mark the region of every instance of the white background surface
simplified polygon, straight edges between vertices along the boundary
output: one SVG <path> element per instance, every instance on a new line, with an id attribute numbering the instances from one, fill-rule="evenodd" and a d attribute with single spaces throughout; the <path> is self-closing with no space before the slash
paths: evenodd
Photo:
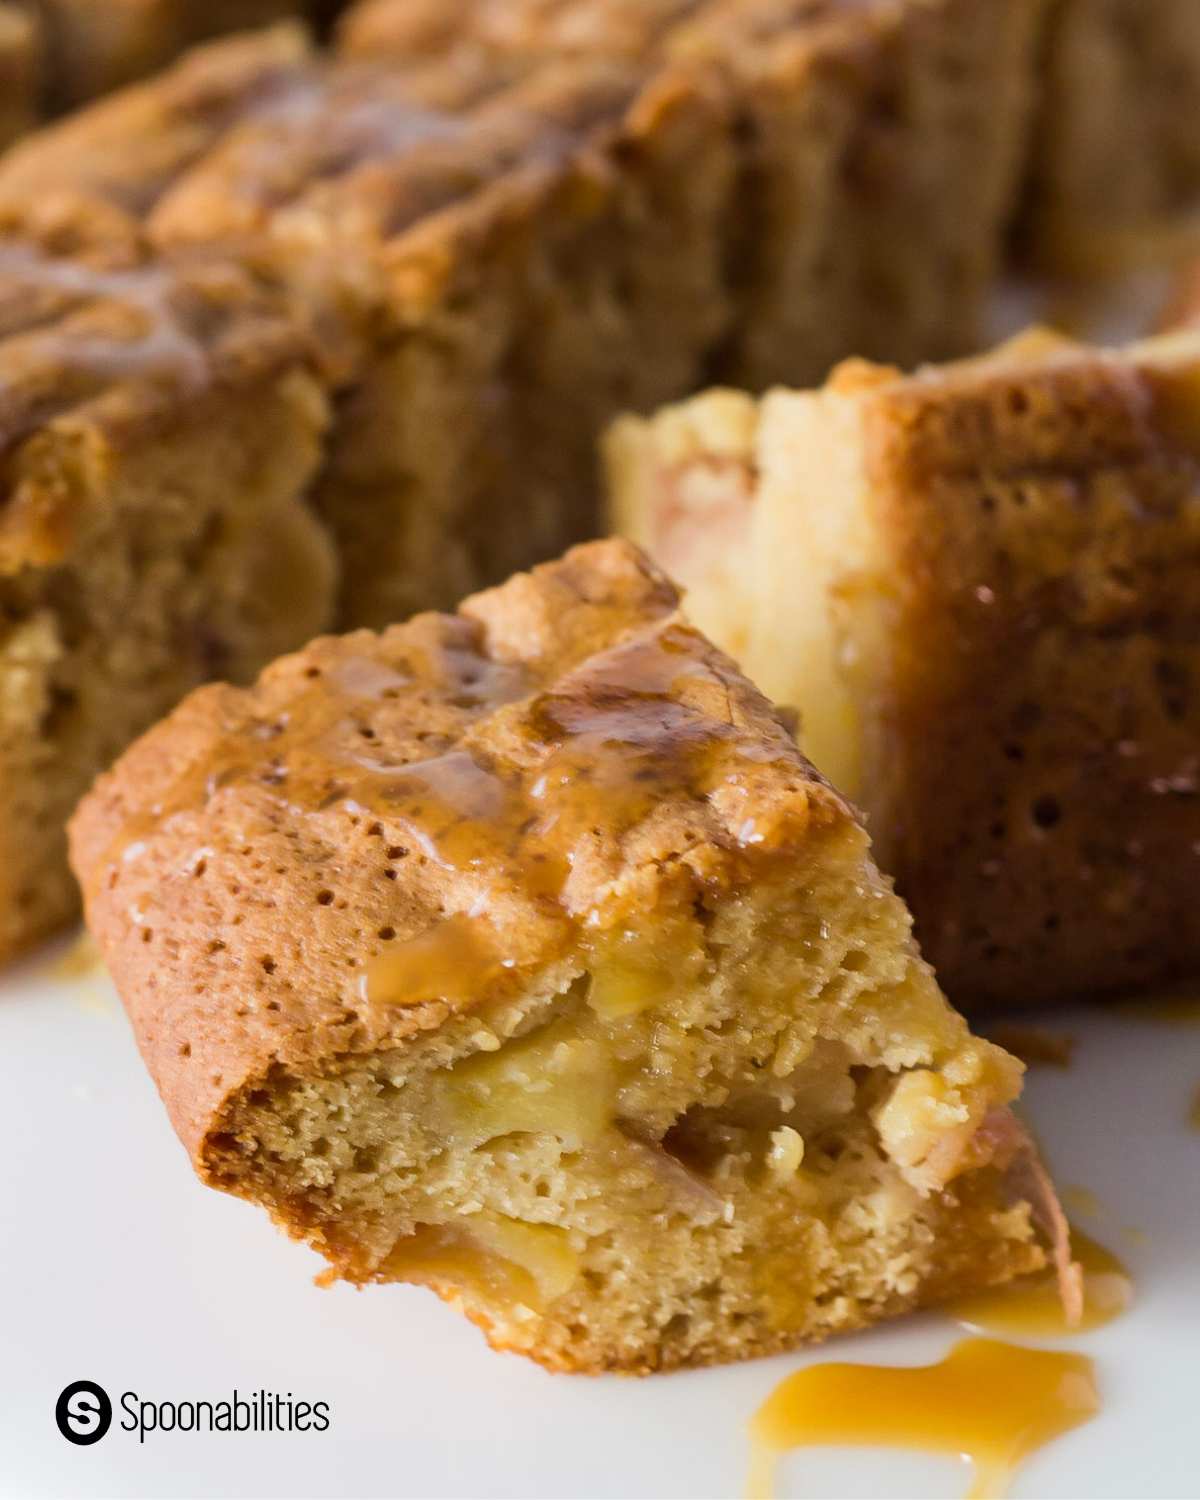
<path id="1" fill-rule="evenodd" d="M 0 984 L 0 1495 L 740 1496 L 746 1471 L 745 1421 L 778 1381 L 806 1358 L 918 1363 L 939 1357 L 960 1332 L 934 1315 L 840 1342 L 814 1354 L 647 1380 L 550 1376 L 517 1357 L 492 1354 L 472 1327 L 421 1288 L 316 1289 L 317 1257 L 283 1238 L 256 1209 L 200 1187 L 176 1142 L 105 978 L 55 979 L 43 958 Z M 1010 1492 L 1019 1497 L 1200 1497 L 1200 1135 L 1185 1124 L 1200 1077 L 1200 1026 L 1071 1013 L 1053 1021 L 1081 1038 L 1071 1070 L 1032 1069 L 1027 1107 L 1061 1183 L 1093 1191 L 1100 1211 L 1077 1220 L 1131 1263 L 1137 1282 L 1134 1310 L 1109 1327 L 1069 1342 L 1095 1358 L 1105 1403 L 1102 1416 L 1032 1459 Z M 79 1378 L 151 1399 L 223 1399 L 261 1387 L 331 1404 L 330 1431 L 283 1436 L 161 1434 L 142 1445 L 117 1425 L 94 1447 L 72 1447 L 58 1433 L 52 1413 L 60 1389 Z M 780 1469 L 780 1496 L 954 1497 L 965 1493 L 966 1475 L 957 1462 L 868 1449 L 796 1453 Z"/>

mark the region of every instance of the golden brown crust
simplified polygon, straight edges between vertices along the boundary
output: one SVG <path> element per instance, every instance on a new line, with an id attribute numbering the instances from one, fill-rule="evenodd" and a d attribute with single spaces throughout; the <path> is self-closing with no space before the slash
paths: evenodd
<path id="1" fill-rule="evenodd" d="M 1196 750 L 1200 708 L 1192 692 L 1200 538 L 1194 520 L 1200 468 L 1196 398 L 1200 347 L 1194 340 L 1110 354 L 1069 348 L 1037 359 L 1005 356 L 900 383 L 865 401 L 864 440 L 906 614 L 893 687 L 896 756 L 888 793 L 899 832 L 894 872 L 913 907 L 925 947 L 951 994 L 983 1000 L 1034 1000 L 1130 987 L 1193 969 L 1200 958 L 1189 913 L 1200 832 Z"/>
<path id="2" fill-rule="evenodd" d="M 465 604 L 457 616 L 421 616 L 403 627 L 322 640 L 271 667 L 251 691 L 212 686 L 195 694 L 101 779 L 72 822 L 72 856 L 90 915 L 177 1129 L 202 1170 L 205 1136 L 219 1125 L 224 1101 L 279 1066 L 310 1071 L 441 1024 L 456 1006 L 480 1004 L 508 980 L 558 956 L 579 921 L 607 926 L 630 908 L 644 909 L 663 882 L 727 883 L 820 820 L 847 815 L 837 798 L 813 774 L 768 706 L 721 655 L 676 619 L 674 590 L 633 547 L 597 542 Z M 417 937 L 485 901 L 503 962 L 480 964 L 450 1000 L 374 1005 L 364 973 L 393 944 Z"/>
<path id="3" fill-rule="evenodd" d="M 103 502 L 103 486 L 82 496 L 38 481 L 37 453 L 90 432 L 118 453 L 189 419 L 194 405 L 219 393 L 245 391 L 291 367 L 311 365 L 311 346 L 278 300 L 232 263 L 212 259 L 108 268 L 47 258 L 24 244 L 0 245 L 0 453 L 9 463 L 9 489 L 0 510 L 0 574 L 13 574 L 28 564 L 43 566 L 61 560 L 71 544 L 72 529 L 81 522 L 80 504 Z"/>
<path id="4" fill-rule="evenodd" d="M 206 152 L 245 111 L 283 100 L 305 87 L 310 67 L 310 49 L 303 30 L 285 24 L 266 32 L 210 44 L 193 52 L 164 73 L 43 130 L 15 147 L 0 163 L 0 227 L 71 223 L 83 243 L 136 237 L 138 223 L 171 181 Z"/>

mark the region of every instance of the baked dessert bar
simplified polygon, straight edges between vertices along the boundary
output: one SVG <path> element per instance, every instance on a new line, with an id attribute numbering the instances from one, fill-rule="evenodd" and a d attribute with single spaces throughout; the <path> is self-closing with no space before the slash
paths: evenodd
<path id="1" fill-rule="evenodd" d="M 599 55 L 712 68 L 725 79 L 735 106 L 740 172 L 726 218 L 725 259 L 739 305 L 725 343 L 714 351 L 706 373 L 754 388 L 821 379 L 836 360 L 852 353 L 910 363 L 977 347 L 984 299 L 996 270 L 1027 141 L 1041 0 L 996 5 L 984 0 L 870 0 L 849 6 L 837 0 L 522 0 L 504 5 L 468 0 L 450 21 L 445 7 L 402 0 L 366 0 L 343 18 L 341 46 L 350 56 L 410 55 L 415 48 L 479 49 L 504 60 Z"/>
<path id="2" fill-rule="evenodd" d="M 1017 1004 L 1134 988 L 1200 967 L 1200 942 L 1189 913 L 1200 850 L 1197 674 L 1200 613 L 1200 340 L 1194 333 L 1105 352 L 1035 332 L 986 357 L 909 375 L 852 361 L 815 393 L 772 392 L 760 403 L 734 392 L 712 392 L 647 420 L 623 420 L 608 439 L 614 526 L 647 545 L 688 589 L 692 615 L 777 700 L 799 708 L 803 744 L 815 763 L 866 810 L 878 857 L 912 908 L 923 949 L 956 1004 Z"/>
<path id="3" fill-rule="evenodd" d="M 1195 128 L 1196 99 L 1200 97 L 1200 8 L 1191 0 L 1055 0 L 1048 9 L 1039 123 L 1032 155 L 1031 233 L 1033 250 L 1042 262 L 1069 272 L 1109 272 L 1140 264 L 1153 264 L 1200 244 L 1200 143 Z"/>
<path id="4" fill-rule="evenodd" d="M 185 75 L 218 86 L 222 68 L 189 64 L 22 147 L 0 170 L 0 216 L 29 214 L 34 179 L 55 183 L 59 214 L 73 178 L 85 201 L 72 220 L 98 226 L 114 213 L 156 247 L 217 244 L 283 282 L 336 361 L 337 421 L 317 499 L 345 558 L 342 621 L 380 625 L 425 605 L 445 605 L 598 529 L 595 433 L 622 408 L 648 410 L 720 374 L 754 383 L 814 377 L 851 350 L 907 359 L 957 349 L 974 336 L 976 310 L 1015 186 L 1028 80 L 1033 0 L 869 0 L 863 4 L 657 1 L 645 6 L 404 6 L 394 50 L 380 40 L 326 69 L 304 59 L 241 66 L 248 84 L 211 109 Z M 595 45 L 573 47 L 571 28 L 585 28 Z"/>
<path id="5" fill-rule="evenodd" d="M 331 543 L 304 502 L 327 420 L 325 397 L 311 371 L 307 346 L 271 299 L 243 273 L 226 264 L 109 269 L 44 259 L 25 246 L 0 247 L 0 446 L 4 503 L 0 507 L 0 779 L 5 791 L 0 830 L 0 957 L 7 958 L 72 917 L 79 898 L 66 864 L 65 819 L 98 771 L 193 686 L 211 676 L 247 677 L 280 651 L 301 643 L 328 622 L 335 582 Z"/>
<path id="6" fill-rule="evenodd" d="M 172 1119 L 203 1180 L 260 1204 L 329 1259 L 331 1278 L 427 1283 L 484 1327 L 491 1341 L 559 1369 L 651 1369 L 749 1356 L 859 1325 L 1044 1263 L 1054 1199 L 1007 1107 L 1021 1085 L 1016 1060 L 967 1032 L 913 946 L 908 915 L 870 859 L 865 832 L 845 801 L 805 763 L 771 705 L 678 612 L 676 591 L 633 547 L 614 541 L 591 544 L 443 614 L 318 642 L 270 667 L 252 689 L 202 688 L 123 756 L 79 808 L 70 837 L 89 917 Z"/>
<path id="7" fill-rule="evenodd" d="M 0 2 L 0 150 L 30 127 L 37 115 L 40 91 L 42 58 L 41 33 L 37 15 L 22 3 Z"/>

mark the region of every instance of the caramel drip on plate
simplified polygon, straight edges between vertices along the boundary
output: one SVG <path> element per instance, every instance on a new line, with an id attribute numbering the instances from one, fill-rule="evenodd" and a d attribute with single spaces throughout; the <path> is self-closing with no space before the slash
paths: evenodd
<path id="1" fill-rule="evenodd" d="M 748 1486 L 749 1500 L 768 1500 L 773 1493 L 775 1469 L 782 1454 L 800 1446 L 883 1445 L 964 1457 L 973 1465 L 974 1479 L 967 1500 L 998 1500 L 1021 1461 L 1054 1438 L 1092 1419 L 1100 1404 L 1091 1360 L 1082 1355 L 1026 1348 L 986 1339 L 965 1339 L 940 1362 L 919 1368 L 827 1363 L 803 1368 L 781 1382 L 751 1421 L 752 1464 Z"/>
<path id="2" fill-rule="evenodd" d="M 947 1310 L 959 1324 L 971 1331 L 1023 1336 L 1060 1336 L 1102 1327 L 1119 1316 L 1129 1307 L 1134 1290 L 1131 1275 L 1119 1257 L 1079 1229 L 1071 1227 L 1071 1252 L 1083 1272 L 1083 1307 L 1081 1320 L 1073 1325 L 1067 1322 L 1056 1273 L 1052 1268 L 997 1288 L 961 1298 L 949 1304 Z"/>

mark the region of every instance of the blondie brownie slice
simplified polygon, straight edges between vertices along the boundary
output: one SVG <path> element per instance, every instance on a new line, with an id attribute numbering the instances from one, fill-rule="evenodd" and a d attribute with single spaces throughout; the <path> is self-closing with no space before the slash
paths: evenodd
<path id="1" fill-rule="evenodd" d="M 739 173 L 726 221 L 725 256 L 739 304 L 727 341 L 713 353 L 707 374 L 753 387 L 821 379 L 835 361 L 852 353 L 907 363 L 962 352 L 978 344 L 982 306 L 996 269 L 1023 164 L 1033 97 L 1034 61 L 1043 0 L 900 0 L 661 0 L 613 4 L 611 0 L 522 0 L 503 6 L 469 0 L 455 12 L 406 0 L 366 0 L 343 19 L 340 45 L 350 55 L 368 58 L 442 48 L 451 56 L 487 55 L 532 65 L 545 57 L 617 55 L 650 67 L 683 62 L 711 67 L 724 78 L 734 101 Z"/>
<path id="2" fill-rule="evenodd" d="M 1200 704 L 1193 687 L 1200 668 L 1200 338 L 1190 334 L 1106 352 L 1033 333 L 987 357 L 912 374 L 851 362 L 815 393 L 773 392 L 760 403 L 732 392 L 710 393 L 652 419 L 620 422 L 608 442 L 614 526 L 647 545 L 691 590 L 693 614 L 777 700 L 799 708 L 805 750 L 867 812 L 879 859 L 911 906 L 924 950 L 956 1002 L 1024 1003 L 1132 987 L 1200 967 L 1200 943 L 1189 911 L 1200 859 Z"/>
<path id="3" fill-rule="evenodd" d="M 0 957 L 6 958 L 70 918 L 79 900 L 66 863 L 64 822 L 96 773 L 191 687 L 212 676 L 248 677 L 279 651 L 301 643 L 328 621 L 334 585 L 332 547 L 304 500 L 327 420 L 324 396 L 310 370 L 307 346 L 284 315 L 242 272 L 222 264 L 112 270 L 46 259 L 26 247 L 0 247 L 0 772 L 5 797 L 0 826 Z"/>
<path id="4" fill-rule="evenodd" d="M 633 547 L 596 542 L 465 603 L 459 612 L 319 641 L 267 669 L 253 689 L 203 688 L 131 749 L 85 800 L 72 825 L 73 859 L 97 936 L 175 1126 L 204 1181 L 261 1204 L 348 1280 L 425 1282 L 482 1325 L 492 1341 L 560 1369 L 648 1369 L 745 1357 L 847 1329 L 1044 1263 L 1060 1214 L 1008 1105 L 1020 1088 L 1019 1063 L 967 1031 L 914 948 L 907 911 L 870 860 L 865 832 L 847 804 L 807 765 L 767 701 L 678 612 L 676 591 Z"/>
<path id="5" fill-rule="evenodd" d="M 307 112 L 247 120 L 162 196 L 147 228 L 156 245 L 222 244 L 267 261 L 307 310 L 318 309 L 325 341 L 336 325 L 355 347 L 317 500 L 347 560 L 342 619 L 379 625 L 430 603 L 443 604 L 596 530 L 595 435 L 622 404 L 643 408 L 694 383 L 710 348 L 725 335 L 733 309 L 724 288 L 721 231 L 732 185 L 734 157 L 727 91 L 707 70 L 658 70 L 648 83 L 639 68 L 618 60 L 556 62 L 528 71 L 491 63 L 463 70 L 453 59 L 434 57 L 402 69 L 343 64 L 324 75 Z"/>
<path id="6" fill-rule="evenodd" d="M 214 243 L 282 282 L 334 358 L 340 398 L 318 500 L 345 557 L 342 619 L 379 625 L 426 604 L 445 604 L 598 529 L 594 435 L 621 408 L 648 410 L 722 373 L 753 383 L 820 376 L 833 358 L 863 350 L 904 360 L 960 347 L 969 338 L 1009 205 L 1023 132 L 1034 0 L 868 0 L 850 7 L 823 0 L 710 0 L 693 6 L 661 0 L 645 5 L 404 6 L 395 16 L 396 46 L 355 44 L 330 68 L 254 50 L 212 51 L 141 90 L 80 117 L 51 140 L 29 142 L 0 171 L 0 224 L 15 193 L 21 213 L 45 215 L 82 178 L 89 225 L 103 226 L 113 212 L 157 248 Z"/>

